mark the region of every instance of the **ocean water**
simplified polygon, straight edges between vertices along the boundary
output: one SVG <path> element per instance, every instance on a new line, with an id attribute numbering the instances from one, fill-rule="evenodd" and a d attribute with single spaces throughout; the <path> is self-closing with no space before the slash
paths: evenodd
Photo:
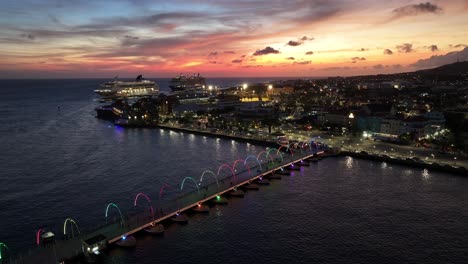
<path id="1" fill-rule="evenodd" d="M 467 263 L 468 227 L 468 178 L 442 173 L 344 157 L 322 160 L 256 191 L 248 192 L 244 198 L 230 199 L 228 205 L 212 207 L 208 215 L 193 215 L 187 225 L 169 225 L 163 237 L 155 237 L 139 234 L 136 248 L 129 250 L 113 248 L 106 252 L 101 262 L 108 263 L 294 263 Z M 0 242 L 7 244 L 12 255 L 35 247 L 35 231 L 45 227 L 60 236 L 63 222 L 67 217 L 73 218 L 84 232 L 105 223 L 105 207 L 110 201 L 118 204 L 124 212 L 132 212 L 135 193 L 143 192 L 152 198 L 156 198 L 162 183 L 178 185 L 184 177 L 198 177 L 205 169 L 216 170 L 219 165 L 261 151 L 263 147 L 232 141 L 155 129 L 124 129 L 112 126 L 109 122 L 96 119 L 94 109 L 99 103 L 92 90 L 105 80 L 91 79 L 87 80 L 0 80 L 0 115 L 2 122 L 0 129 L 0 213 Z M 219 87 L 263 80 L 217 79 Z M 157 80 L 163 90 L 167 89 L 163 80 Z"/>

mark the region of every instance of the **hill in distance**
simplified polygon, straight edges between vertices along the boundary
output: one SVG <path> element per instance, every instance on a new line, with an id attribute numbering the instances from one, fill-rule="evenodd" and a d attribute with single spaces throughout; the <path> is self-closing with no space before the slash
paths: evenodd
<path id="1" fill-rule="evenodd" d="M 458 62 L 441 66 L 436 68 L 431 69 L 421 70 L 415 72 L 413 72 L 417 74 L 430 75 L 438 75 L 449 76 L 460 75 L 464 75 L 468 74 L 468 61 L 461 61 L 463 62 Z"/>

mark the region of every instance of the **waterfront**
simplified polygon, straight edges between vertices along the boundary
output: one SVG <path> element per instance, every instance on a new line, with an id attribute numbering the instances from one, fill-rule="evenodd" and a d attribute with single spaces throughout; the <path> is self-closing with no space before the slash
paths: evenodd
<path id="1" fill-rule="evenodd" d="M 110 250 L 104 262 L 111 263 L 198 262 L 230 262 L 234 263 L 302 261 L 307 262 L 358 262 L 362 263 L 391 262 L 459 263 L 464 261 L 464 247 L 467 243 L 467 178 L 435 172 L 349 158 L 330 158 L 319 162 L 256 192 L 249 192 L 244 199 L 231 199 L 229 206 L 212 208 L 209 215 L 193 217 L 187 226 L 171 225 L 163 238 L 144 236 L 139 239 L 135 250 Z M 184 176 L 199 176 L 204 169 L 215 169 L 219 165 L 265 148 L 232 141 L 154 129 L 120 129 L 94 118 L 92 84 L 97 81 L 87 80 L 28 88 L 9 94 L 7 89 L 0 90 L 5 103 L 0 112 L 5 123 L 1 131 L 1 163 L 3 167 L 0 204 L 2 213 L 0 241 L 5 242 L 15 253 L 34 246 L 34 232 L 42 226 L 52 229 L 59 235 L 65 217 L 73 217 L 84 230 L 105 222 L 104 209 L 107 202 L 115 202 L 125 210 L 131 209 L 134 195 L 141 190 L 155 198 L 162 182 L 178 184 Z"/>

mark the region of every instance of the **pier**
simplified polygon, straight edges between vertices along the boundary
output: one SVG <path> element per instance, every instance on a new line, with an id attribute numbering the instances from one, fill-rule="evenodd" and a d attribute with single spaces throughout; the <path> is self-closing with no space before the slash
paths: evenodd
<path id="1" fill-rule="evenodd" d="M 37 247 L 26 253 L 13 254 L 8 251 L 1 253 L 6 253 L 0 263 L 65 263 L 69 261 L 78 259 L 91 260 L 97 257 L 109 247 L 117 246 L 130 247 L 135 245 L 136 241 L 133 235 L 146 229 L 148 233 L 160 233 L 164 230 L 161 224 L 171 220 L 184 222 L 189 220 L 184 213 L 195 208 L 209 205 L 230 203 L 227 197 L 235 196 L 240 197 L 244 196 L 242 190 L 257 189 L 269 184 L 267 178 L 276 179 L 288 175 L 289 170 L 299 170 L 302 165 L 308 165 L 308 160 L 313 160 L 320 156 L 325 154 L 326 144 L 312 141 L 281 146 L 277 148 L 268 148 L 260 153 L 237 160 L 232 163 L 221 164 L 217 171 L 204 171 L 198 180 L 191 177 L 184 178 L 179 186 L 164 184 L 159 191 L 159 199 L 152 199 L 144 193 L 139 193 L 135 196 L 134 205 L 141 212 L 131 215 L 124 215 L 115 203 L 108 203 L 106 210 L 106 223 L 109 214 L 120 216 L 111 222 L 96 229 L 82 232 L 75 221 L 68 217 L 63 224 L 63 239 L 57 239 L 53 242 L 45 243 L 46 233 L 38 229 L 37 238 Z M 171 197 L 170 192 L 176 193 L 176 197 Z"/>

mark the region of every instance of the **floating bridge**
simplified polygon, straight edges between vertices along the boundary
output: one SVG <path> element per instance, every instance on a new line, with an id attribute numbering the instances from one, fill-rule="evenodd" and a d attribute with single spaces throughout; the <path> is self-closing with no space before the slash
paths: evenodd
<path id="1" fill-rule="evenodd" d="M 40 228 L 36 235 L 37 247 L 25 254 L 9 254 L 9 249 L 0 247 L 0 263 L 19 263 L 24 264 L 35 263 L 66 263 L 66 261 L 82 257 L 87 258 L 92 258 L 108 247 L 115 245 L 130 246 L 134 245 L 135 239 L 132 235 L 145 229 L 153 227 L 169 219 L 173 219 L 196 207 L 212 203 L 228 203 L 226 196 L 240 189 L 255 189 L 254 182 L 258 185 L 269 184 L 263 178 L 277 178 L 287 174 L 287 170 L 294 170 L 302 166 L 307 166 L 309 161 L 315 161 L 323 154 L 326 147 L 323 143 L 311 141 L 303 144 L 292 144 L 268 149 L 257 154 L 235 161 L 231 164 L 223 164 L 218 168 L 217 173 L 208 170 L 203 172 L 199 180 L 188 177 L 184 178 L 179 187 L 164 183 L 159 192 L 159 199 L 153 201 L 145 193 L 138 193 L 135 197 L 133 205 L 142 212 L 132 215 L 124 215 L 116 203 L 109 203 L 105 209 L 106 224 L 99 228 L 82 234 L 75 220 L 68 218 L 64 221 L 63 230 L 64 239 L 56 240 L 49 243 L 41 243 L 41 234 L 43 239 L 46 233 Z M 108 216 L 111 212 L 113 216 L 118 213 L 118 220 L 108 223 Z M 164 200 L 165 196 L 170 196 L 170 193 L 177 193 L 176 197 L 168 197 L 168 200 Z M 2 251 L 5 257 L 1 259 Z"/>

